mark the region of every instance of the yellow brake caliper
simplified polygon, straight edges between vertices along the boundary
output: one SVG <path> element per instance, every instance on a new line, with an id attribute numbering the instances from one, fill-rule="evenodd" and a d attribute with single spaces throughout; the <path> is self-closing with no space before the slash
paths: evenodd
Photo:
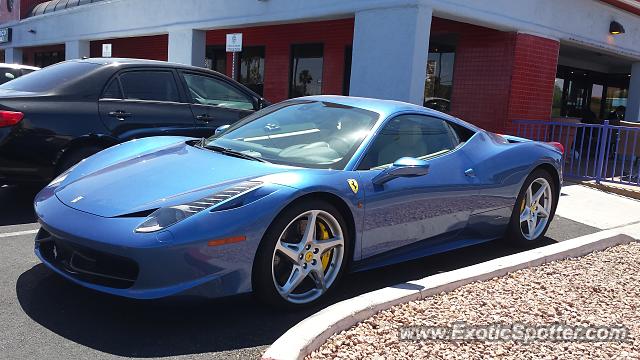
<path id="1" fill-rule="evenodd" d="M 318 222 L 319 231 L 318 234 L 319 240 L 328 240 L 330 236 L 329 232 L 326 227 L 322 222 Z M 327 251 L 326 253 L 322 255 L 321 260 L 323 268 L 325 271 L 329 263 L 332 251 Z"/>

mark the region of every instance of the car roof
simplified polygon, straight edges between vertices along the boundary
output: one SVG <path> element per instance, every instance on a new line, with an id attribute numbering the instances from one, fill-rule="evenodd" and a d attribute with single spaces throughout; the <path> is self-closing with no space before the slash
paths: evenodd
<path id="1" fill-rule="evenodd" d="M 355 107 L 375 112 L 381 115 L 380 118 L 381 120 L 400 112 L 412 112 L 435 117 L 451 121 L 474 131 L 481 131 L 482 129 L 474 125 L 463 120 L 445 113 L 440 112 L 436 110 L 413 104 L 394 100 L 388 100 L 360 97 L 331 95 L 319 95 L 298 98 L 299 99 L 330 102 L 343 105 Z"/>
<path id="2" fill-rule="evenodd" d="M 419 112 L 425 114 L 441 117 L 447 115 L 425 107 L 409 103 L 399 101 L 347 96 L 329 95 L 320 95 L 316 96 L 310 96 L 299 98 L 298 99 L 321 101 L 325 101 L 343 105 L 351 106 L 375 112 L 381 114 L 383 118 L 399 112 L 412 111 Z"/>
<path id="3" fill-rule="evenodd" d="M 18 64 L 0 63 L 0 67 L 3 68 L 23 69 L 34 70 L 38 70 L 41 68 L 27 65 Z"/>
<path id="4" fill-rule="evenodd" d="M 77 62 L 85 62 L 100 65 L 120 65 L 118 66 L 127 65 L 147 66 L 162 67 L 189 69 L 203 71 L 212 71 L 208 69 L 203 67 L 199 67 L 182 64 L 163 61 L 142 59 L 124 58 L 86 58 L 82 59 L 70 60 Z"/>

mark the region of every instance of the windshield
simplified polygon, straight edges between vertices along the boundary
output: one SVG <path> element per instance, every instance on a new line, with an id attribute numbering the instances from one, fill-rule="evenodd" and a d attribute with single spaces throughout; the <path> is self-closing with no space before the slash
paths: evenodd
<path id="1" fill-rule="evenodd" d="M 15 79 L 4 84 L 0 85 L 0 89 L 28 92 L 44 92 L 52 90 L 58 86 L 84 75 L 98 67 L 99 65 L 90 63 L 70 61 L 56 64 Z"/>
<path id="2" fill-rule="evenodd" d="M 260 111 L 235 124 L 222 134 L 208 139 L 205 145 L 224 147 L 272 162 L 281 164 L 304 167 L 334 169 L 343 169 L 346 165 L 379 117 L 377 113 L 362 109 L 323 101 L 293 100 L 274 105 Z"/>

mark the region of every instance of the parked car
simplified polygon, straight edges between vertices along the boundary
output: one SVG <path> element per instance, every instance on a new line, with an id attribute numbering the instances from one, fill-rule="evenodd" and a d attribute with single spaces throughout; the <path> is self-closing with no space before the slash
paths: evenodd
<path id="1" fill-rule="evenodd" d="M 96 58 L 63 62 L 0 85 L 0 182 L 47 181 L 84 158 L 105 148 L 131 139 L 159 135 L 171 135 L 201 137 L 211 136 L 219 125 L 231 124 L 269 104 L 266 100 L 242 85 L 218 73 L 200 68 L 150 60 Z"/>
<path id="2" fill-rule="evenodd" d="M 0 63 L 0 84 L 3 84 L 7 82 L 40 69 L 41 68 L 26 65 L 14 64 Z"/>
<path id="3" fill-rule="evenodd" d="M 505 237 L 513 244 L 526 247 L 541 241 L 552 220 L 560 194 L 562 146 L 494 134 L 442 113 L 401 102 L 333 96 L 316 96 L 285 101 L 255 113 L 212 138 L 154 137 L 125 143 L 96 154 L 54 180 L 35 197 L 35 210 L 42 227 L 35 240 L 35 254 L 51 269 L 71 281 L 99 291 L 132 298 L 156 298 L 179 294 L 223 296 L 255 291 L 260 299 L 278 305 L 293 307 L 315 303 L 332 291 L 344 272 L 370 269 Z"/>

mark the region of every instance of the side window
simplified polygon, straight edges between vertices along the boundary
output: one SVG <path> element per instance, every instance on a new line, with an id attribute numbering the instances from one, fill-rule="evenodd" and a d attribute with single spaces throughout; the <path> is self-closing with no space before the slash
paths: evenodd
<path id="1" fill-rule="evenodd" d="M 175 79 L 172 72 L 168 71 L 134 71 L 130 72 L 126 72 L 120 75 L 120 79 L 125 99 L 136 100 L 165 101 L 179 102 L 180 98 Z"/>
<path id="2" fill-rule="evenodd" d="M 117 78 L 114 78 L 109 84 L 105 89 L 105 90 L 101 97 L 103 99 L 121 99 L 123 98 L 119 82 Z"/>
<path id="3" fill-rule="evenodd" d="M 6 68 L 2 68 L 1 70 L 0 68 L 0 84 L 2 84 L 17 78 L 21 76 L 21 73 L 19 69 Z"/>
<path id="4" fill-rule="evenodd" d="M 446 121 L 436 118 L 419 115 L 401 115 L 389 121 L 379 133 L 369 149 L 359 168 L 361 170 L 365 170 L 384 167 L 388 166 L 400 158 L 405 157 L 411 157 L 419 159 L 426 159 L 440 155 L 452 150 L 460 143 L 451 126 Z"/>
<path id="5" fill-rule="evenodd" d="M 254 110 L 254 105 L 252 100 L 247 96 L 232 86 L 221 80 L 211 77 L 194 74 L 186 73 L 184 75 L 188 90 L 194 104 L 209 105 L 241 110 Z"/>

